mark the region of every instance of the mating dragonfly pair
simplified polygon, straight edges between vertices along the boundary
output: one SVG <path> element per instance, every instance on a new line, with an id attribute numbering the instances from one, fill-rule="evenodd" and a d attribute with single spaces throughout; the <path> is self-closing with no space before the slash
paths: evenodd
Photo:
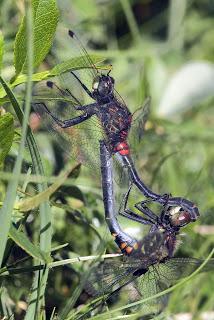
<path id="1" fill-rule="evenodd" d="M 123 253 L 131 258 L 124 271 L 120 273 L 119 280 L 112 281 L 104 292 L 111 293 L 115 284 L 119 284 L 126 274 L 131 278 L 125 284 L 146 273 L 150 267 L 173 257 L 177 242 L 176 238 L 181 228 L 191 222 L 196 221 L 199 216 L 199 211 L 195 204 L 189 200 L 179 197 L 173 197 L 169 194 L 160 195 L 149 189 L 139 176 L 133 162 L 128 141 L 130 131 L 134 128 L 135 116 L 131 113 L 123 100 L 116 91 L 114 78 L 110 76 L 110 70 L 105 75 L 99 71 L 74 33 L 70 30 L 68 34 L 77 45 L 81 54 L 78 58 L 90 74 L 92 90 L 85 84 L 73 70 L 68 71 L 68 76 L 81 87 L 84 94 L 94 102 L 83 104 L 80 98 L 75 95 L 75 90 L 69 89 L 66 82 L 65 88 L 55 80 L 48 80 L 39 95 L 35 95 L 33 105 L 35 111 L 59 140 L 61 147 L 67 148 L 65 141 L 69 142 L 73 154 L 80 162 L 90 164 L 94 167 L 96 162 L 100 166 L 102 180 L 103 200 L 107 225 L 118 246 Z M 147 200 L 134 204 L 140 215 L 127 208 L 130 189 L 126 192 L 123 208 L 118 212 L 122 216 L 142 224 L 151 226 L 149 233 L 141 243 L 123 231 L 118 222 L 115 204 L 115 196 L 113 186 L 113 157 L 118 159 L 121 168 L 128 171 L 131 185 L 135 185 L 146 198 L 162 205 L 162 211 L 159 217 L 147 205 Z M 144 213 L 145 217 L 140 214 Z"/>
<path id="2" fill-rule="evenodd" d="M 83 91 L 93 102 L 86 105 L 82 104 L 79 98 L 67 86 L 63 88 L 55 81 L 46 81 L 45 92 L 34 98 L 33 106 L 35 110 L 59 138 L 61 147 L 66 145 L 62 139 L 69 141 L 73 154 L 80 161 L 84 163 L 90 158 L 94 156 L 93 165 L 97 160 L 97 155 L 99 152 L 99 165 L 101 169 L 103 197 L 105 212 L 105 217 L 110 231 L 122 252 L 126 254 L 131 254 L 137 247 L 137 241 L 123 231 L 118 223 L 115 210 L 112 173 L 112 156 L 116 157 L 122 167 L 128 169 L 130 180 L 143 194 L 143 195 L 151 200 L 159 203 L 163 206 L 166 216 L 170 216 L 170 209 L 178 215 L 177 221 L 178 227 L 182 226 L 197 219 L 199 215 L 199 211 L 195 204 L 188 200 L 180 197 L 173 197 L 167 194 L 161 195 L 155 193 L 147 187 L 139 176 L 132 160 L 130 149 L 128 142 L 129 132 L 132 127 L 132 115 L 125 103 L 116 91 L 114 85 L 114 79 L 110 75 L 110 71 L 105 75 L 99 72 L 99 69 L 95 65 L 77 37 L 72 31 L 69 31 L 69 35 L 77 44 L 81 53 L 81 59 L 85 64 L 91 75 L 92 85 L 91 91 L 72 70 L 68 74 L 76 80 Z M 119 212 L 124 216 L 133 220 L 146 224 L 150 223 L 149 219 L 147 220 L 125 208 L 123 212 Z M 137 205 L 137 209 L 151 218 L 151 211 L 145 205 L 144 201 L 141 205 Z M 81 139 L 80 131 L 85 131 L 86 136 Z M 93 142 L 89 141 L 93 135 Z M 96 129 L 93 121 L 96 120 Z"/>

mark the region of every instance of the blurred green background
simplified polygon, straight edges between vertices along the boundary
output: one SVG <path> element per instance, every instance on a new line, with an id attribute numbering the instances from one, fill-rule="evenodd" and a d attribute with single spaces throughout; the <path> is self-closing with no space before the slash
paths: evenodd
<path id="1" fill-rule="evenodd" d="M 65 27 L 78 31 L 82 41 L 90 53 L 95 53 L 113 65 L 112 75 L 116 82 L 116 88 L 132 112 L 141 106 L 147 96 L 151 96 L 151 106 L 149 118 L 144 131 L 142 140 L 133 145 L 137 169 L 144 182 L 158 193 L 170 192 L 174 195 L 186 197 L 197 203 L 201 214 L 200 219 L 195 223 L 187 227 L 176 255 L 205 258 L 213 247 L 214 239 L 213 192 L 214 164 L 214 114 L 213 110 L 214 96 L 214 30 L 213 26 L 214 2 L 207 0 L 184 0 L 106 1 L 63 0 L 58 2 L 60 17 L 54 44 L 50 52 L 38 70 L 42 71 L 52 67 L 55 60 L 62 61 L 71 58 L 71 45 L 66 38 L 61 37 L 60 28 Z M 107 252 L 116 252 L 117 249 L 109 235 L 105 224 L 99 173 L 82 167 L 76 180 L 70 179 L 52 196 L 53 237 L 52 248 L 68 243 L 66 247 L 56 253 L 55 258 L 59 259 L 96 254 L 100 241 L 97 233 L 107 241 Z M 191 283 L 171 295 L 164 319 L 171 313 L 173 320 L 179 313 L 188 313 L 191 319 L 201 319 L 205 312 L 209 311 L 208 319 L 214 309 L 213 304 L 214 277 L 212 272 L 195 277 Z M 74 264 L 57 268 L 50 272 L 46 292 L 46 311 L 48 320 L 54 307 L 61 311 L 78 285 L 82 272 L 87 269 L 87 264 Z M 14 76 L 13 55 L 14 39 L 24 12 L 24 1 L 0 0 L 1 14 L 0 27 L 5 39 L 5 43 L 2 75 L 8 80 Z M 2 282 L 3 301 L 2 306 L 9 306 L 15 313 L 17 319 L 23 319 L 27 305 L 27 299 L 33 276 L 25 274 L 5 278 Z M 49 182 L 53 182 L 53 177 L 61 171 L 69 159 L 53 142 L 49 134 L 38 129 L 34 119 L 31 115 L 30 123 L 35 133 Z M 1 169 L 0 190 L 1 202 L 4 198 L 7 186 L 7 173 L 11 172 L 18 149 L 19 135 L 19 126 L 17 120 L 15 124 L 16 134 L 11 149 Z M 38 241 L 38 222 L 36 210 L 31 211 L 25 224 L 25 229 L 31 240 Z M 121 225 L 132 234 L 142 238 L 148 230 L 136 224 L 121 218 Z M 9 262 L 16 261 L 25 257 L 26 253 L 14 245 Z M 23 165 L 23 180 L 31 162 L 27 150 Z M 37 193 L 34 183 L 29 183 L 26 191 L 32 195 Z M 86 303 L 86 297 L 82 294 L 75 306 Z M 122 194 L 116 186 L 118 206 Z M 133 201 L 141 200 L 141 196 L 135 193 Z M 28 260 L 26 266 L 32 265 Z"/>

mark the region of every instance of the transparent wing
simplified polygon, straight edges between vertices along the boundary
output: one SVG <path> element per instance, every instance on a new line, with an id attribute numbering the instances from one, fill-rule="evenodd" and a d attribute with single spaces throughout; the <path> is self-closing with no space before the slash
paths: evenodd
<path id="1" fill-rule="evenodd" d="M 138 150 L 143 138 L 145 129 L 145 125 L 148 119 L 150 112 L 150 105 L 151 99 L 148 97 L 145 101 L 142 107 L 141 107 L 134 112 L 132 116 L 132 123 L 128 138 L 129 145 L 131 150 L 133 154 Z"/>
<path id="2" fill-rule="evenodd" d="M 97 72 L 97 68 L 95 64 L 94 59 L 90 56 L 78 37 L 74 32 L 66 28 L 59 26 L 57 29 L 57 34 L 56 38 L 58 42 L 55 42 L 52 50 L 55 56 L 55 60 L 64 61 L 71 57 L 74 58 L 78 58 L 78 62 L 75 67 L 80 70 L 81 75 L 85 77 L 88 81 L 90 85 L 92 80 L 96 76 Z M 88 40 L 84 38 L 84 35 L 81 36 L 86 45 Z M 82 74 L 81 69 L 85 70 Z M 96 61 L 96 57 L 94 56 L 94 57 Z M 53 61 L 56 63 L 57 61 Z"/>
<path id="3" fill-rule="evenodd" d="M 146 299 L 153 296 L 158 293 L 165 289 L 161 286 L 161 284 L 157 270 L 159 265 L 151 265 L 147 273 L 139 277 L 134 280 L 133 285 L 136 291 L 137 292 L 136 297 L 138 300 L 142 299 Z M 148 311 L 149 312 L 155 314 L 156 314 L 163 310 L 167 303 L 167 298 L 169 297 L 163 296 L 161 298 L 155 299 L 150 300 L 152 301 L 147 301 L 144 305 Z"/>
<path id="4" fill-rule="evenodd" d="M 61 128 L 53 118 L 46 112 L 46 108 L 56 117 L 60 120 L 68 120 L 83 114 L 84 110 L 82 111 L 76 110 L 76 106 L 81 104 L 81 97 L 70 92 L 68 81 L 66 87 L 60 80 L 60 78 L 54 78 L 49 88 L 46 81 L 36 84 L 34 89 L 34 93 L 32 106 L 37 114 L 41 119 L 42 126 L 43 126 L 49 130 L 53 139 L 57 140 L 60 147 L 73 158 L 86 165 L 93 168 L 100 165 L 99 156 L 99 140 L 106 138 L 98 119 L 94 116 L 79 124 L 66 128 Z"/>
<path id="5" fill-rule="evenodd" d="M 137 300 L 141 298 L 145 299 L 154 295 L 168 288 L 174 284 L 180 279 L 189 275 L 199 267 L 203 261 L 192 258 L 177 258 L 163 259 L 167 258 L 164 245 L 164 238 L 160 233 L 156 232 L 150 234 L 143 239 L 142 246 L 144 250 L 144 254 L 137 252 L 135 255 L 121 259 L 112 259 L 102 262 L 92 273 L 89 278 L 89 282 L 87 285 L 87 291 L 93 295 L 107 295 L 107 300 L 113 295 L 121 291 L 128 291 L 127 297 L 132 296 L 132 300 Z M 163 308 L 167 302 L 168 296 L 164 295 L 155 300 L 151 300 L 151 304 L 147 302 L 147 307 L 156 307 L 152 310 L 158 312 Z M 209 271 L 213 270 L 214 264 L 214 259 L 211 259 L 202 271 Z M 135 292 L 135 296 L 129 293 L 130 289 Z"/>
<path id="6" fill-rule="evenodd" d="M 85 36 L 85 34 L 81 34 L 81 38 L 76 33 L 76 29 L 75 32 L 68 29 L 61 27 L 59 27 L 57 31 L 59 34 L 57 38 L 59 43 L 55 43 L 53 50 L 54 54 L 60 62 L 69 59 L 70 57 L 77 58 L 78 62 L 74 68 L 75 70 L 73 76 L 74 83 L 76 88 L 80 87 L 79 88 L 83 95 L 87 98 L 87 94 L 75 77 L 75 75 L 85 84 L 90 92 L 91 90 L 93 81 L 100 72 L 104 71 L 108 72 L 111 66 L 107 65 L 99 65 L 106 59 L 94 54 L 89 55 L 84 45 L 88 44 L 88 40 Z M 84 46 L 81 41 L 80 38 L 83 40 Z"/>
<path id="7" fill-rule="evenodd" d="M 115 88 L 114 91 L 114 96 L 115 98 L 118 102 L 119 103 L 123 105 L 124 107 L 128 108 L 124 100 L 117 90 Z"/>
<path id="8" fill-rule="evenodd" d="M 75 106 L 83 105 L 94 102 L 91 98 L 90 93 L 94 79 L 99 73 L 99 67 L 94 63 L 94 59 L 91 58 L 75 33 L 66 29 L 59 29 L 60 36 L 56 37 L 61 41 L 55 44 L 53 50 L 54 54 L 57 58 L 54 60 L 60 60 L 65 57 L 60 57 L 60 52 L 64 52 L 70 50 L 70 56 L 77 59 L 77 65 L 69 71 L 63 73 L 63 70 L 66 70 L 66 62 L 60 64 L 54 68 L 53 73 L 58 73 L 57 67 L 61 70 L 63 74 L 53 78 L 54 87 L 48 88 L 45 81 L 36 85 L 34 91 L 33 106 L 35 111 L 39 116 L 44 127 L 48 128 L 52 135 L 53 139 L 57 140 L 61 148 L 73 158 L 92 168 L 100 166 L 99 151 L 99 140 L 105 140 L 106 136 L 98 120 L 95 116 L 90 118 L 80 124 L 64 129 L 63 129 L 44 111 L 47 107 L 52 114 L 60 120 L 67 120 L 81 115 L 84 111 L 76 111 Z"/>
<path id="9" fill-rule="evenodd" d="M 106 260 L 98 265 L 98 266 L 90 276 L 87 286 L 87 291 L 94 295 L 112 294 L 121 289 L 127 286 L 131 283 L 142 274 L 146 274 L 147 271 L 150 265 L 162 259 L 162 248 L 164 239 L 161 233 L 157 232 L 149 234 L 144 238 L 140 244 L 139 249 L 135 253 L 128 257 L 123 257 L 123 259 L 110 259 Z"/>
<path id="10" fill-rule="evenodd" d="M 174 283 L 180 279 L 189 275 L 193 272 L 202 264 L 204 260 L 200 259 L 192 258 L 171 258 L 171 259 L 162 264 L 160 264 L 160 270 L 159 274 L 163 279 L 165 283 L 169 286 L 173 285 Z M 204 269 L 202 269 L 202 272 L 205 272 L 212 271 L 214 266 L 214 259 L 210 259 L 208 263 L 206 265 Z"/>
<path id="11" fill-rule="evenodd" d="M 154 295 L 164 290 L 165 290 L 173 285 L 179 280 L 189 275 L 197 269 L 203 262 L 203 260 L 196 259 L 192 258 L 172 258 L 161 263 L 150 266 L 148 274 L 135 280 L 135 286 L 138 291 L 140 296 L 144 298 Z M 206 268 L 201 271 L 209 271 L 213 270 L 214 262 L 212 258 L 208 263 Z M 158 305 L 163 304 L 163 302 L 167 300 L 167 296 L 162 296 L 159 300 Z"/>

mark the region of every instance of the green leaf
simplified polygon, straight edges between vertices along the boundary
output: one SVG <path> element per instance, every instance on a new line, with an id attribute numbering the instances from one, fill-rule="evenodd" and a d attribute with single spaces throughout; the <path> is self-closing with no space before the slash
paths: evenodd
<path id="1" fill-rule="evenodd" d="M 3 114 L 5 115 L 0 116 L 0 165 L 2 164 L 11 147 L 13 141 L 14 133 L 14 121 L 13 116 L 9 113 Z"/>
<path id="2" fill-rule="evenodd" d="M 33 28 L 34 36 L 34 61 L 33 66 L 36 67 L 43 61 L 49 50 L 52 44 L 53 39 L 55 32 L 58 20 L 59 15 L 55 0 L 33 0 L 32 4 L 33 8 L 33 19 L 34 24 Z M 26 38 L 26 17 L 24 17 L 21 24 L 15 40 L 14 55 L 14 62 L 16 71 L 16 75 L 26 71 L 27 67 L 27 61 Z"/>
<path id="3" fill-rule="evenodd" d="M 69 165 L 68 168 L 63 171 L 58 178 L 56 182 L 52 184 L 52 185 L 42 192 L 33 197 L 23 200 L 18 203 L 18 207 L 20 211 L 25 212 L 34 209 L 44 202 L 45 201 L 49 200 L 50 196 L 63 184 L 70 174 L 75 174 L 75 172 L 79 170 L 80 166 L 79 164 L 74 167 Z"/>
<path id="4" fill-rule="evenodd" d="M 23 157 L 23 153 L 25 145 L 25 135 L 22 129 L 22 136 L 18 154 L 13 171 L 13 180 L 10 181 L 8 185 L 6 194 L 3 205 L 0 211 L 0 226 L 1 224 L 0 233 L 0 240 L 1 238 L 0 247 L 0 263 L 1 265 L 7 240 L 9 230 L 11 221 L 11 217 L 16 196 L 16 192 L 18 185 L 22 162 Z M 0 75 L 0 81 L 10 100 L 12 105 L 20 108 L 17 99 L 13 93 L 10 89 L 8 85 Z M 25 118 L 23 122 L 23 129 L 27 122 L 27 118 Z"/>
<path id="5" fill-rule="evenodd" d="M 9 232 L 9 237 L 20 247 L 31 256 L 47 263 L 48 263 L 52 260 L 51 259 L 48 253 L 46 253 L 39 249 L 38 247 L 31 243 L 31 242 L 23 232 L 19 231 L 12 225 L 11 226 Z"/>
<path id="6" fill-rule="evenodd" d="M 33 82 L 38 82 L 61 74 L 67 72 L 86 68 L 85 64 L 84 67 L 81 62 L 82 59 L 80 57 L 76 57 L 68 60 L 62 63 L 57 64 L 57 65 L 50 70 L 49 71 L 45 71 L 33 74 L 32 79 Z M 96 65 L 97 69 L 105 70 L 109 70 L 110 69 L 110 65 L 102 65 L 98 66 L 104 59 L 103 57 L 96 55 L 91 55 L 90 57 L 94 64 Z M 10 89 L 11 89 L 21 84 L 26 83 L 27 79 L 27 75 L 25 74 L 21 74 L 17 76 L 17 78 L 13 81 L 15 82 L 10 83 Z M 3 88 L 0 88 L 0 103 L 4 103 L 8 101 L 7 99 L 2 99 L 4 98 L 6 94 Z M 92 67 L 89 64 L 88 68 Z"/>
<path id="7" fill-rule="evenodd" d="M 55 67 L 50 70 L 49 75 L 50 76 L 56 76 L 61 74 L 72 70 L 76 70 L 88 68 L 91 68 L 91 64 L 89 62 L 88 66 L 85 64 L 83 64 L 83 60 L 82 57 L 75 57 L 56 65 Z M 90 58 L 95 65 L 103 61 L 104 59 L 101 57 L 97 55 L 90 55 Z M 104 66 L 106 67 L 97 67 L 98 69 L 100 68 L 105 69 L 103 68 L 107 69 L 110 67 L 108 66 Z"/>
<path id="8" fill-rule="evenodd" d="M 3 56 L 4 50 L 4 40 L 2 32 L 0 30 L 0 71 L 2 67 Z"/>

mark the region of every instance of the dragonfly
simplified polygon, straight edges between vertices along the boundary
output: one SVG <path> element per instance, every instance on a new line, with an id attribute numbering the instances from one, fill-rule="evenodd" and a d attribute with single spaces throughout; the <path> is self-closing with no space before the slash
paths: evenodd
<path id="1" fill-rule="evenodd" d="M 138 242 L 138 249 L 134 251 L 132 255 L 124 256 L 120 258 L 108 259 L 95 266 L 86 284 L 86 290 L 91 296 L 103 298 L 91 304 L 93 310 L 98 307 L 106 305 L 102 302 L 109 302 L 114 297 L 123 292 L 130 302 L 148 298 L 170 287 L 183 277 L 190 275 L 193 272 L 202 264 L 204 260 L 193 258 L 178 258 L 174 257 L 178 241 L 179 230 L 188 223 L 189 219 L 184 211 L 172 207 L 162 211 L 160 216 L 151 211 L 145 204 L 142 206 L 137 204 L 141 212 L 143 211 L 147 218 L 142 218 L 138 221 L 151 227 L 149 232 L 142 240 Z M 166 295 L 161 296 L 163 297 L 152 300 L 151 304 L 147 303 L 143 305 L 148 313 L 156 314 L 163 310 L 166 302 Z M 208 263 L 203 271 L 212 271 L 214 266 L 214 259 L 210 259 Z M 126 209 L 126 213 L 132 217 L 133 213 Z"/>
<path id="2" fill-rule="evenodd" d="M 199 216 L 199 211 L 196 205 L 192 202 L 184 198 L 174 197 L 168 194 L 161 195 L 154 192 L 147 187 L 138 174 L 131 156 L 131 149 L 128 142 L 130 132 L 134 128 L 135 116 L 129 110 L 127 106 L 121 97 L 115 89 L 115 79 L 110 75 L 111 69 L 105 74 L 99 70 L 93 62 L 86 50 L 74 32 L 69 29 L 68 34 L 72 41 L 75 42 L 81 53 L 81 61 L 85 63 L 86 68 L 91 77 L 91 90 L 72 69 L 68 74 L 78 85 L 91 102 L 87 104 L 82 103 L 81 99 L 75 95 L 74 90 L 68 87 L 68 81 L 63 88 L 58 84 L 56 79 L 46 81 L 44 92 L 39 96 L 34 97 L 33 107 L 36 112 L 57 137 L 61 147 L 67 150 L 67 141 L 71 147 L 73 155 L 82 163 L 90 162 L 93 168 L 97 162 L 101 169 L 102 179 L 104 208 L 108 207 L 106 196 L 109 183 L 104 181 L 108 176 L 105 172 L 106 162 L 115 156 L 121 165 L 128 169 L 130 178 L 144 196 L 157 202 L 163 205 L 176 206 L 182 207 L 189 215 L 191 221 L 196 221 Z M 110 227 L 116 225 L 112 222 L 113 216 L 113 209 L 111 214 L 105 209 L 106 220 L 109 221 L 108 225 L 113 236 L 119 237 L 121 228 L 120 229 L 118 222 L 116 230 Z M 134 246 L 132 239 L 127 236 L 127 239 L 119 239 L 120 244 L 124 240 L 132 247 Z M 84 137 L 81 135 L 84 130 Z"/>
<path id="3" fill-rule="evenodd" d="M 161 212 L 160 216 L 154 213 L 146 204 L 151 200 L 146 200 L 136 203 L 134 207 L 141 213 L 142 213 L 147 217 L 143 217 L 127 207 L 129 196 L 132 187 L 131 183 L 127 192 L 124 196 L 118 213 L 122 216 L 139 223 L 152 226 L 150 232 L 164 232 L 164 236 L 166 237 L 164 245 L 168 251 L 167 256 L 171 257 L 173 255 L 176 245 L 176 237 L 179 233 L 181 228 L 192 222 L 191 213 L 182 206 L 173 206 L 166 201 Z M 113 168 L 112 159 L 109 154 L 109 152 L 104 142 L 100 142 L 100 154 L 102 165 L 101 172 L 105 218 L 109 229 L 117 245 L 123 254 L 128 255 L 132 255 L 139 251 L 139 242 L 134 238 L 122 230 L 118 222 L 115 201 L 115 196 L 113 180 Z M 178 203 L 182 203 L 182 198 L 179 199 Z"/>

